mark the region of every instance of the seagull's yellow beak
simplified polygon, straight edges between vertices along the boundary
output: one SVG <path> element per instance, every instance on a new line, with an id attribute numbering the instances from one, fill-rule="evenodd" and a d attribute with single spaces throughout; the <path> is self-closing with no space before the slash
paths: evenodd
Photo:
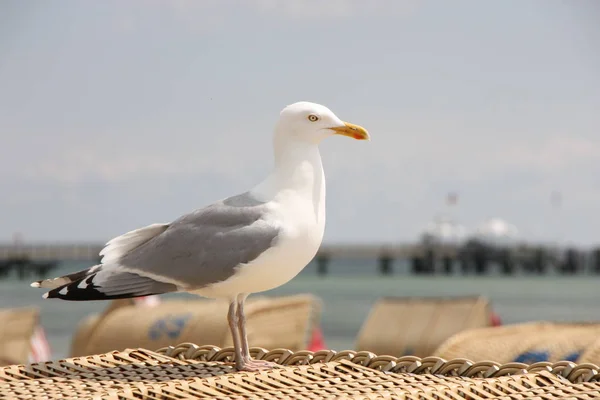
<path id="1" fill-rule="evenodd" d="M 333 130 L 337 134 L 347 136 L 359 140 L 370 140 L 370 137 L 366 129 L 358 125 L 352 124 L 345 121 L 343 126 L 333 127 L 329 129 Z"/>

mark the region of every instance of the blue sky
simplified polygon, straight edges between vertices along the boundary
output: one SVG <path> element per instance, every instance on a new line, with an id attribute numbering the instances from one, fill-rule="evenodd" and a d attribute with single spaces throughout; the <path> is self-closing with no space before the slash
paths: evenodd
<path id="1" fill-rule="evenodd" d="M 411 241 L 444 206 L 446 192 L 456 191 L 460 200 L 452 215 L 471 229 L 489 217 L 502 217 L 519 227 L 523 240 L 564 241 L 586 245 L 600 243 L 600 52 L 600 5 L 596 1 L 514 0 L 495 1 L 339 0 L 322 1 L 242 0 L 172 0 L 34 1 L 7 0 L 0 2 L 0 242 L 20 231 L 27 241 L 106 240 L 120 233 L 155 222 L 169 221 L 186 212 L 253 186 L 271 169 L 271 132 L 280 109 L 302 99 L 329 106 L 340 118 L 365 126 L 373 137 L 369 143 L 334 137 L 321 145 L 328 185 L 326 242 Z M 552 191 L 562 192 L 562 206 L 553 209 L 550 199 Z"/>

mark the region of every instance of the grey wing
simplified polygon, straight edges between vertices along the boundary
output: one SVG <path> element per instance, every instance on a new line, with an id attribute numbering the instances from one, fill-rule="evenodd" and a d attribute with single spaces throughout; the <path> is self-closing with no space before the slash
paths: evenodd
<path id="1" fill-rule="evenodd" d="M 226 279 L 233 275 L 239 265 L 250 262 L 274 245 L 280 231 L 278 226 L 267 220 L 268 204 L 255 201 L 247 194 L 242 194 L 193 212 L 182 217 L 170 224 L 156 224 L 127 233 L 110 241 L 102 252 L 102 264 L 59 278 L 36 282 L 32 286 L 53 289 L 44 296 L 73 300 L 109 299 L 140 296 L 183 290 L 198 289 Z"/>
<path id="2" fill-rule="evenodd" d="M 267 220 L 268 205 L 254 200 L 247 194 L 243 194 L 186 215 L 175 221 L 163 232 L 120 258 L 118 264 L 129 272 L 137 273 L 160 281 L 174 284 L 183 289 L 196 289 L 225 280 L 234 274 L 238 265 L 250 262 L 274 245 L 280 231 L 279 226 Z"/>

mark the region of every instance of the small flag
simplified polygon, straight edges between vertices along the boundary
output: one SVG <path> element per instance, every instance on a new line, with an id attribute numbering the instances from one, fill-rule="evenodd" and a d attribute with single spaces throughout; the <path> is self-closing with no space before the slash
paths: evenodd
<path id="1" fill-rule="evenodd" d="M 316 327 L 315 329 L 314 327 L 311 337 L 310 342 L 308 346 L 308 350 L 314 352 L 325 349 L 326 348 L 323 334 L 320 328 Z"/>
<path id="2" fill-rule="evenodd" d="M 46 338 L 45 332 L 42 326 L 38 325 L 34 331 L 31 337 L 30 342 L 30 349 L 29 361 L 33 363 L 38 362 L 42 362 L 49 361 L 52 356 L 51 349 L 49 343 Z"/>
<path id="3" fill-rule="evenodd" d="M 136 305 L 140 305 L 149 307 L 153 307 L 161 303 L 160 302 L 159 296 L 155 295 L 149 295 L 151 296 L 146 296 L 138 297 L 134 298 L 134 303 L 135 301 Z"/>

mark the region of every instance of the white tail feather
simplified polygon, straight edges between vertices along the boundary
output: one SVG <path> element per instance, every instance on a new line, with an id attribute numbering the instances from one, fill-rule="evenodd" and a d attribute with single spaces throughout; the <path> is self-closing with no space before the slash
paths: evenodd
<path id="1" fill-rule="evenodd" d="M 56 278 L 48 279 L 41 281 L 39 281 L 31 283 L 30 287 L 42 288 L 53 289 L 63 285 L 71 282 L 72 281 L 68 278 L 64 277 L 60 277 Z"/>
<path id="2" fill-rule="evenodd" d="M 165 231 L 169 225 L 167 224 L 153 224 L 148 226 L 128 232 L 120 236 L 114 238 L 109 241 L 99 254 L 102 258 L 102 263 L 105 264 L 116 262 L 123 256 L 130 251 L 138 247 L 149 240 Z"/>

